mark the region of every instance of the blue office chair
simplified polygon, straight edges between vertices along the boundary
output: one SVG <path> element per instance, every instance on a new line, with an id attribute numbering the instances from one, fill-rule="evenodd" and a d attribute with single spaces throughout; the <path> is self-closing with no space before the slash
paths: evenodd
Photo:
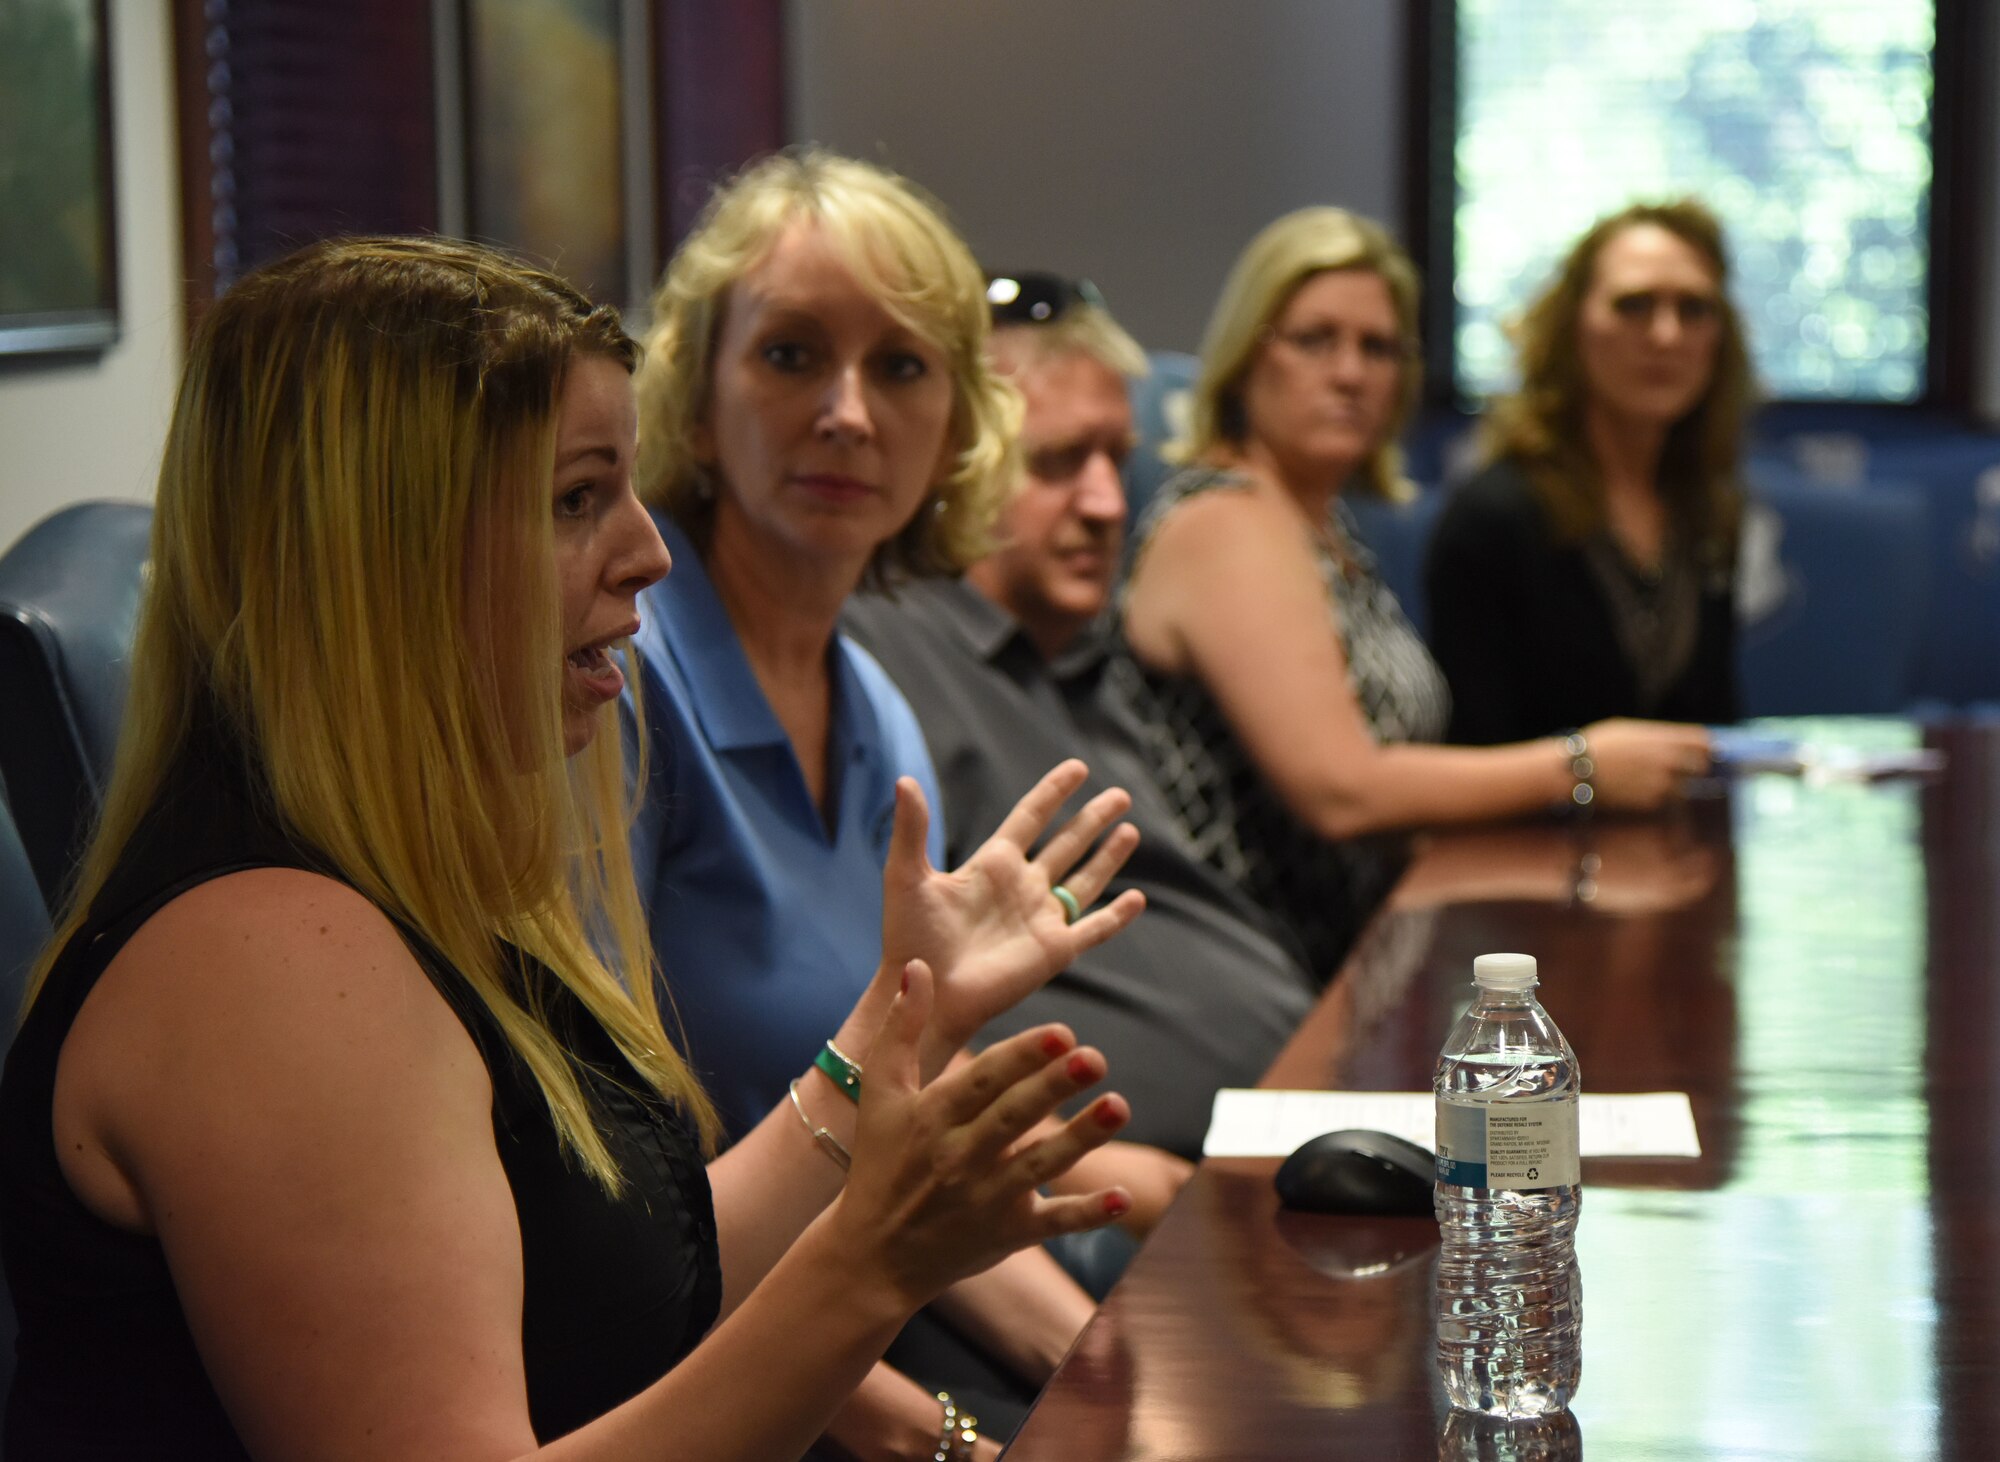
<path id="1" fill-rule="evenodd" d="M 1738 659 L 1745 715 L 1902 713 L 1914 700 L 1927 608 L 1928 512 L 1921 495 L 1884 487 L 1853 493 L 1777 481 L 1768 474 L 1753 490 L 1745 527 Z"/>
<path id="2" fill-rule="evenodd" d="M 1878 443 L 1872 455 L 1876 478 L 1905 482 L 1924 499 L 1929 513 L 1927 629 L 1916 672 L 1919 692 L 1963 706 L 2000 699 L 2000 442 L 1992 434 L 1959 433 Z"/>
<path id="3" fill-rule="evenodd" d="M 1427 628 L 1427 600 L 1422 579 L 1429 541 L 1447 494 L 1435 489 L 1422 491 L 1409 501 L 1397 503 L 1357 491 L 1344 492 L 1342 500 L 1354 517 L 1362 543 L 1376 555 L 1378 573 L 1420 635 Z"/>
<path id="4" fill-rule="evenodd" d="M 1200 367 L 1196 356 L 1178 352 L 1149 352 L 1150 374 L 1132 383 L 1131 395 L 1137 443 L 1122 473 L 1128 502 L 1128 527 L 1136 524 L 1158 489 L 1175 469 L 1158 454 L 1165 445 L 1183 434 L 1186 429 L 1193 385 Z"/>
<path id="5" fill-rule="evenodd" d="M 50 918 L 7 803 L 0 798 L 0 1057 L 10 1042 L 25 989 L 28 970 L 51 932 Z"/>
<path id="6" fill-rule="evenodd" d="M 92 500 L 67 507 L 41 521 L 0 558 L 0 758 L 0 770 L 19 833 L 48 907 L 58 907 L 109 775 L 125 699 L 131 646 L 150 538 L 152 510 L 144 504 Z"/>
<path id="7" fill-rule="evenodd" d="M 0 1055 L 10 1043 L 22 1000 L 29 968 L 51 931 L 42 897 L 5 800 L 0 797 L 0 1038 Z M 4 1396 L 12 1380 L 15 1357 L 16 1318 L 4 1277 L 0 1274 L 0 1396 Z"/>

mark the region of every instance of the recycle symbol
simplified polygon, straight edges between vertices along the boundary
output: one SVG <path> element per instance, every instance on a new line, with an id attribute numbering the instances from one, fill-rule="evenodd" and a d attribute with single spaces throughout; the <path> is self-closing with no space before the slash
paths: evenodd
<path id="1" fill-rule="evenodd" d="M 1532 1166 L 1527 1169 L 1527 1175 L 1528 1179 L 1533 1180 L 1537 1179 L 1539 1175 L 1538 1167 Z"/>

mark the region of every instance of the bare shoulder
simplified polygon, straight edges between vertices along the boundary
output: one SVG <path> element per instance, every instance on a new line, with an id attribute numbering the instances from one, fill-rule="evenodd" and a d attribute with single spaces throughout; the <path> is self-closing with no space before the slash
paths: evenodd
<path id="1" fill-rule="evenodd" d="M 1143 562 L 1168 571 L 1180 564 L 1211 564 L 1216 555 L 1263 555 L 1275 551 L 1303 552 L 1308 561 L 1296 514 L 1272 493 L 1248 479 L 1199 492 L 1176 505 L 1161 518 L 1147 539 Z"/>
<path id="2" fill-rule="evenodd" d="M 476 1045 L 389 920 L 352 889 L 308 873 L 268 868 L 221 877 L 174 900 L 148 921 L 105 970 L 64 1046 L 57 1078 L 55 1132 L 63 1173 L 84 1205 L 105 1222 L 157 1237 L 203 1366 L 250 1453 L 291 1458 L 519 1456 L 533 1447 L 521 1353 L 522 1245 L 511 1189 L 494 1139 L 491 1084 Z"/>
<path id="3" fill-rule="evenodd" d="M 401 1028 L 425 1026 L 419 996 L 430 995 L 442 1019 L 455 1029 L 458 1023 L 390 920 L 358 891 L 334 879 L 299 869 L 263 868 L 230 874 L 204 883 L 168 902 L 139 929 L 110 964 L 88 1003 L 139 1008 L 167 1028 L 197 1027 L 229 1031 L 273 1020 L 296 1027 L 303 1038 L 323 1024 L 333 1033 L 376 1023 Z"/>
<path id="4" fill-rule="evenodd" d="M 1270 491 L 1250 486 L 1205 491 L 1172 508 L 1157 525 L 1133 571 L 1125 606 L 1126 637 L 1137 656 L 1155 670 L 1176 674 L 1200 671 L 1204 644 L 1226 646 L 1244 634 L 1289 633 L 1289 627 L 1302 626 L 1311 634 L 1324 634 L 1324 590 L 1312 548 L 1295 509 Z"/>
<path id="5" fill-rule="evenodd" d="M 65 1171 L 85 1201 L 112 1220 L 148 1227 L 137 1193 L 148 1163 L 194 1156 L 183 1149 L 231 1112 L 286 1113 L 306 1127 L 367 1102 L 368 1088 L 439 1099 L 480 1112 L 490 1100 L 490 1085 L 476 1046 L 388 918 L 356 890 L 328 877 L 296 869 L 264 868 L 225 875 L 183 893 L 150 917 L 113 959 L 86 1001 L 64 1046 L 57 1079 L 55 1125 Z"/>

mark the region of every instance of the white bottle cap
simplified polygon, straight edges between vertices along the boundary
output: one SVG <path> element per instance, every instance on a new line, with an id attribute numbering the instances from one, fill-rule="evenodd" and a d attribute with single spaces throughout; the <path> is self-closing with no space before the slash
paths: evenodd
<path id="1" fill-rule="evenodd" d="M 1538 984 L 1536 959 L 1532 956 L 1516 953 L 1489 953 L 1475 958 L 1473 972 L 1475 984 L 1483 988 L 1502 991 L 1523 991 L 1531 989 Z"/>

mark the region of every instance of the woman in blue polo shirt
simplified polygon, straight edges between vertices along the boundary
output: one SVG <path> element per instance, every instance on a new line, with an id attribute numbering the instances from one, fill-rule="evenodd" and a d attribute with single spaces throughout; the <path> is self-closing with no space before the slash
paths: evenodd
<path id="1" fill-rule="evenodd" d="M 978 550 L 1005 491 L 1019 406 L 982 360 L 980 278 L 964 248 L 900 181 L 863 164 L 808 153 L 773 157 L 721 191 L 668 268 L 639 377 L 642 487 L 675 562 L 672 573 L 644 596 L 639 644 L 652 765 L 635 837 L 640 887 L 651 898 L 655 938 L 699 1067 L 732 1133 L 757 1120 L 800 1067 L 780 1036 L 797 1024 L 809 1059 L 841 997 L 827 989 L 876 966 L 881 936 L 881 882 L 899 775 L 915 776 L 930 808 L 939 805 L 931 766 L 913 713 L 876 662 L 834 630 L 843 603 L 864 578 L 947 572 Z M 955 317 L 937 284 L 958 264 L 968 297 Z M 931 826 L 931 858 L 942 862 L 942 829 Z"/>
<path id="2" fill-rule="evenodd" d="M 939 805 L 928 756 L 911 709 L 875 662 L 835 630 L 844 601 L 861 585 L 956 571 L 979 555 L 1012 480 L 1020 398 L 986 364 L 984 276 L 936 210 L 903 180 L 869 165 L 817 152 L 789 152 L 758 164 L 719 192 L 671 263 L 654 300 L 654 326 L 639 376 L 641 485 L 675 561 L 672 573 L 644 596 L 638 647 L 649 759 L 633 857 L 689 1052 L 732 1134 L 753 1124 L 812 1060 L 883 956 L 883 880 L 900 776 L 914 777 L 931 808 Z M 1090 1312 L 1088 1299 L 1039 1253 L 1016 1265 L 1001 1295 L 960 1297 L 962 1327 L 1032 1383 L 1044 1378 Z M 938 1426 L 938 1402 L 900 1377 L 877 1377 L 872 1417 L 847 1416 L 840 1441 L 863 1455 L 906 1455 Z M 1023 852 L 996 840 L 957 873 L 967 888 L 1020 867 Z M 843 1098 L 818 1071 L 795 1088 L 813 1116 Z M 930 861 L 942 862 L 942 830 L 932 825 Z"/>

